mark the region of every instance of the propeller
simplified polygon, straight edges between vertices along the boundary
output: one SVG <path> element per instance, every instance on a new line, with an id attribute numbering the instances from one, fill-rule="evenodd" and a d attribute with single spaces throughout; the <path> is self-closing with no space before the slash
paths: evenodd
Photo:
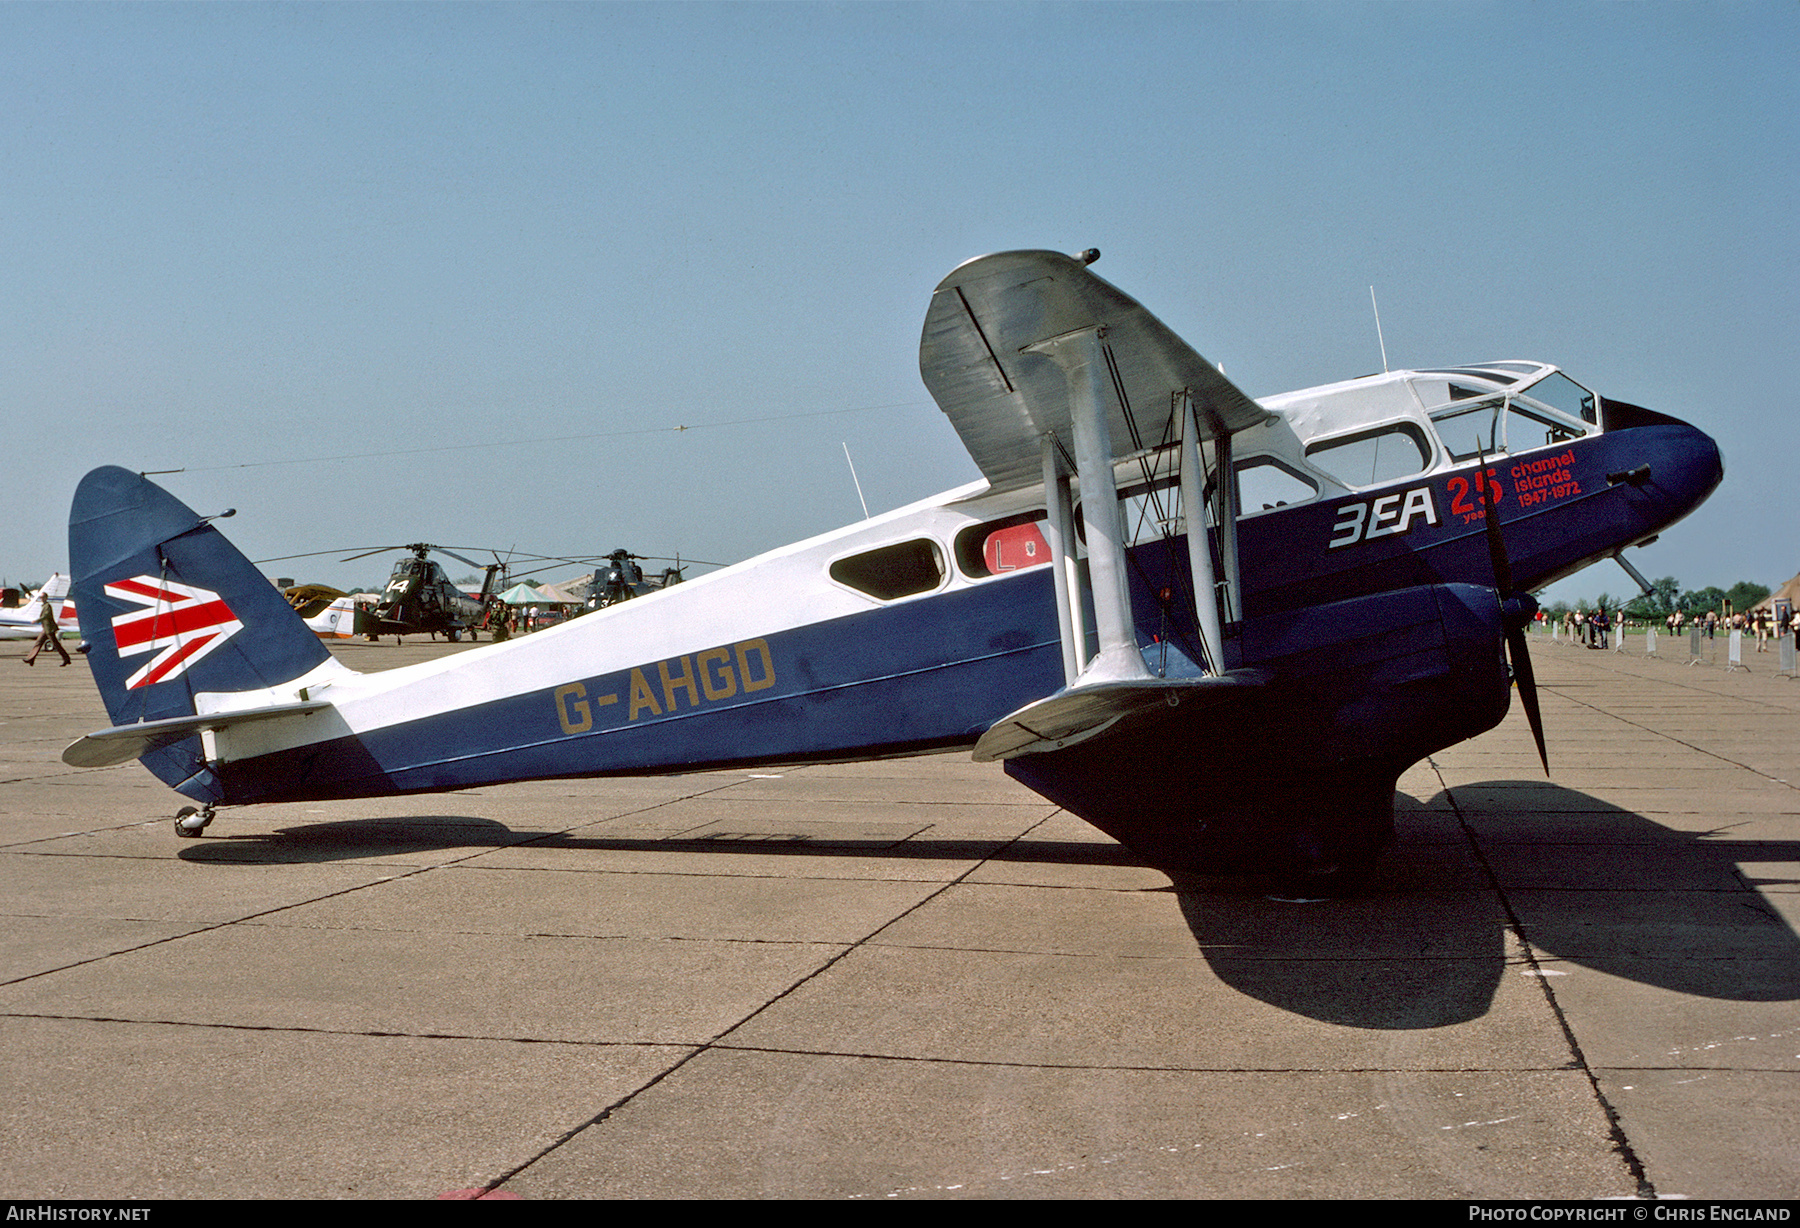
<path id="1" fill-rule="evenodd" d="M 1492 482 L 1486 479 L 1485 454 L 1479 456 L 1480 469 L 1477 480 L 1482 489 L 1486 535 L 1499 599 L 1509 658 L 1518 686 L 1521 700 L 1545 771 L 1549 775 L 1546 745 L 1534 676 L 1524 628 L 1537 613 L 1538 603 L 1531 594 L 1514 592 L 1512 575 L 1495 507 Z"/>

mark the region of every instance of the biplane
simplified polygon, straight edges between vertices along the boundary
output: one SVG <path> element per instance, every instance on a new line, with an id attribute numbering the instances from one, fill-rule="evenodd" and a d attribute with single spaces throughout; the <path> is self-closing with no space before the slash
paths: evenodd
<path id="1" fill-rule="evenodd" d="M 195 804 L 176 817 L 177 833 L 196 837 L 223 806 L 441 791 L 524 779 L 650 774 L 969 750 L 1164 868 L 1198 870 L 1270 867 L 1328 887 L 1363 874 L 1391 837 L 1395 781 L 1421 757 L 1497 725 L 1516 681 L 1541 750 L 1544 738 L 1522 629 L 1536 608 L 1530 591 L 1652 538 L 1703 502 L 1724 473 L 1714 441 L 1679 419 L 1600 395 L 1544 362 L 1510 361 L 1384 373 L 1256 401 L 1089 265 L 1099 255 L 1025 251 L 979 257 L 956 268 L 933 293 L 919 346 L 922 377 L 983 474 L 977 482 L 527 637 L 384 673 L 358 674 L 330 656 L 266 581 L 211 524 L 143 477 L 118 467 L 94 470 L 76 491 L 69 530 L 76 602 L 111 725 L 70 745 L 64 761 L 89 767 L 136 759 Z"/>

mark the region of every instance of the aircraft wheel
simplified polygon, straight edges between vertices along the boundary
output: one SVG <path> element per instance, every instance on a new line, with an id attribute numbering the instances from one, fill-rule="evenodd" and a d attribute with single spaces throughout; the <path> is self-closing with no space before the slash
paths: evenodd
<path id="1" fill-rule="evenodd" d="M 452 643 L 456 643 L 460 641 L 460 631 L 457 629 L 447 629 L 446 634 L 447 640 Z"/>
<path id="2" fill-rule="evenodd" d="M 1374 871 L 1372 863 L 1352 866 L 1336 866 L 1281 877 L 1275 889 L 1269 893 L 1269 898 L 1279 902 L 1304 903 L 1351 897 L 1360 894 Z"/>
<path id="3" fill-rule="evenodd" d="M 213 819 L 214 813 L 211 807 L 203 808 L 185 807 L 177 812 L 174 823 L 176 835 L 183 838 L 198 838 Z"/>
<path id="4" fill-rule="evenodd" d="M 1393 811 L 1394 785 L 1388 776 L 1378 771 L 1371 779 L 1345 781 L 1326 821 L 1301 827 L 1292 836 L 1288 862 L 1275 898 L 1297 901 L 1347 897 L 1362 892 L 1373 872 L 1379 855 L 1394 839 Z"/>

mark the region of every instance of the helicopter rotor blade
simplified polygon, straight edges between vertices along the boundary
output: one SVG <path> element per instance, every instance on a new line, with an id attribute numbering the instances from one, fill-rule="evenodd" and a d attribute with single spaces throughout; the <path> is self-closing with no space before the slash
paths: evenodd
<path id="1" fill-rule="evenodd" d="M 309 558 L 319 557 L 336 553 L 336 549 L 331 549 L 276 557 L 253 561 L 253 565 L 260 566 L 265 564 Z M 370 549 L 362 547 L 353 547 L 350 549 Z M 384 548 L 374 548 L 371 552 L 375 551 Z"/>
<path id="2" fill-rule="evenodd" d="M 487 566 L 448 548 L 442 546 L 434 548 L 440 553 L 474 567 L 481 568 Z"/>
<path id="3" fill-rule="evenodd" d="M 391 545 L 380 547 L 364 549 L 362 553 L 355 554 L 339 560 L 341 562 L 353 561 L 376 554 L 398 549 L 405 549 L 409 547 Z"/>
<path id="4" fill-rule="evenodd" d="M 718 567 L 726 567 L 731 565 L 722 563 L 692 558 L 684 558 L 680 556 L 647 556 L 632 554 L 632 558 L 647 561 L 658 561 L 675 563 L 683 567 L 690 565 Z"/>

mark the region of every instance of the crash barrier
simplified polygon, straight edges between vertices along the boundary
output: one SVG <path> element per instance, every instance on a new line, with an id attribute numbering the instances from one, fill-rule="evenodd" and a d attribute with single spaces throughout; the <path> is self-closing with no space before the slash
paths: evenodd
<path id="1" fill-rule="evenodd" d="M 1701 653 L 1702 628 L 1698 625 L 1692 625 L 1689 629 L 1689 658 L 1688 665 L 1703 664 Z"/>
<path id="2" fill-rule="evenodd" d="M 1742 662 L 1741 648 L 1742 644 L 1742 631 L 1734 628 L 1729 632 L 1728 645 L 1728 671 L 1743 670 L 1748 673 L 1748 668 Z"/>
<path id="3" fill-rule="evenodd" d="M 1796 674 L 1796 647 L 1794 635 L 1780 635 L 1779 640 L 1779 673 L 1791 679 Z"/>
<path id="4" fill-rule="evenodd" d="M 1652 657 L 1657 656 L 1657 632 L 1654 625 L 1649 625 L 1646 631 L 1646 640 L 1645 655 Z"/>

